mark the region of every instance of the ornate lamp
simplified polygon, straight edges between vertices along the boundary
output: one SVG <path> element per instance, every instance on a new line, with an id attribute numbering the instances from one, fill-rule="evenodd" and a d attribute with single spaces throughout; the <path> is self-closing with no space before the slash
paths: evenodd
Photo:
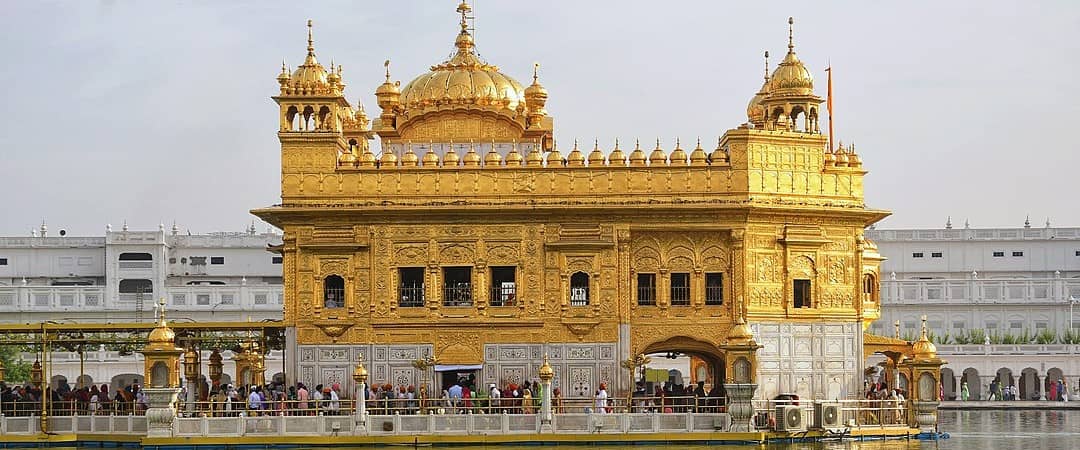
<path id="1" fill-rule="evenodd" d="M 200 369 L 200 355 L 193 347 L 189 347 L 183 354 L 184 377 L 190 382 L 196 381 L 199 375 Z"/>
<path id="2" fill-rule="evenodd" d="M 218 349 L 214 349 L 209 358 L 208 370 L 208 374 L 213 384 L 219 384 L 223 373 L 223 368 L 222 355 Z"/>
<path id="3" fill-rule="evenodd" d="M 627 400 L 627 412 L 632 412 L 631 409 L 632 396 L 635 384 L 634 378 L 636 369 L 645 366 L 651 362 L 651 358 L 643 354 L 638 354 L 621 362 L 621 366 L 629 370 L 629 380 Z"/>
<path id="4" fill-rule="evenodd" d="M 30 373 L 31 383 L 37 388 L 41 388 L 42 380 L 42 368 L 40 360 L 35 360 L 31 368 Z"/>

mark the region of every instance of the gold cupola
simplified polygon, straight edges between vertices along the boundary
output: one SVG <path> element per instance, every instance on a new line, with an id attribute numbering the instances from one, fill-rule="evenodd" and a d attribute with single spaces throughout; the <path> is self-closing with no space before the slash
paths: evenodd
<path id="1" fill-rule="evenodd" d="M 771 75 L 768 88 L 770 95 L 813 95 L 813 78 L 810 72 L 797 56 L 794 50 L 793 37 L 793 18 L 789 18 L 789 36 L 788 51 L 783 60 Z"/>
<path id="2" fill-rule="evenodd" d="M 764 81 L 760 89 L 751 99 L 747 107 L 747 115 L 748 121 L 758 127 L 763 127 L 766 119 L 766 112 L 763 103 L 769 92 L 769 86 L 770 82 L 768 58 L 769 58 L 769 52 L 765 50 L 764 55 L 765 64 Z"/>
<path id="3" fill-rule="evenodd" d="M 317 61 L 313 44 L 312 29 L 312 20 L 307 20 L 308 34 L 308 39 L 307 52 L 304 63 L 297 67 L 290 77 L 290 84 L 296 87 L 311 87 L 329 85 L 329 72 Z"/>
<path id="4" fill-rule="evenodd" d="M 498 66 L 490 64 L 478 55 L 470 23 L 472 7 L 463 0 L 455 9 L 460 15 L 460 28 L 454 43 L 456 49 L 450 58 L 430 67 L 429 71 L 416 77 L 402 87 L 396 99 L 390 99 L 398 86 L 388 80 L 377 89 L 381 107 L 385 103 L 384 114 L 375 131 L 383 137 L 398 140 L 428 139 L 484 142 L 493 139 L 502 142 L 539 140 L 547 150 L 551 142 L 541 139 L 552 134 L 552 120 L 544 109 L 548 96 L 547 90 L 539 83 L 535 64 L 533 84 L 527 89 L 514 78 L 501 72 Z"/>
<path id="5" fill-rule="evenodd" d="M 924 314 L 921 318 L 922 323 L 921 330 L 921 335 L 919 339 L 912 344 L 912 353 L 916 359 L 932 359 L 937 357 L 936 346 L 929 340 L 926 322 L 926 317 Z"/>

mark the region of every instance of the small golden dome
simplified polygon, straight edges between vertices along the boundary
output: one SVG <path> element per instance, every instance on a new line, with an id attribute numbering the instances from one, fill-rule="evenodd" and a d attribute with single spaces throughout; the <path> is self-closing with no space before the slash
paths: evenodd
<path id="1" fill-rule="evenodd" d="M 724 164 L 728 164 L 728 155 L 720 145 L 720 141 L 718 139 L 718 143 L 716 148 L 709 156 L 710 163 L 713 165 Z"/>
<path id="2" fill-rule="evenodd" d="M 913 344 L 912 348 L 914 355 L 917 359 L 927 359 L 936 357 L 936 346 L 924 336 Z"/>
<path id="3" fill-rule="evenodd" d="M 339 165 L 348 166 L 352 166 L 357 162 L 357 158 L 355 154 L 351 151 L 346 151 L 340 154 L 338 160 Z"/>
<path id="4" fill-rule="evenodd" d="M 397 165 L 398 159 L 396 155 L 391 149 L 387 148 L 382 153 L 380 157 L 380 162 L 381 166 L 386 167 L 392 167 Z"/>
<path id="5" fill-rule="evenodd" d="M 165 344 L 163 343 L 174 344 L 175 333 L 172 329 L 168 327 L 166 323 L 162 321 L 159 326 L 154 328 L 150 333 L 148 338 L 149 344 Z"/>
<path id="6" fill-rule="evenodd" d="M 588 157 L 589 165 L 592 166 L 602 166 L 605 161 L 604 153 L 599 149 L 598 140 L 594 141 L 594 149 L 590 153 Z"/>
<path id="7" fill-rule="evenodd" d="M 277 77 L 277 81 L 282 85 L 287 84 L 290 79 L 290 74 L 286 65 L 284 61 L 282 63 L 282 69 Z"/>
<path id="8" fill-rule="evenodd" d="M 523 157 L 518 151 L 516 143 L 511 149 L 506 156 L 505 160 L 507 166 L 521 166 L 523 162 Z"/>
<path id="9" fill-rule="evenodd" d="M 340 73 L 336 69 L 332 60 L 330 67 L 330 71 L 327 77 L 329 83 L 334 84 L 338 84 L 341 82 L 341 78 Z"/>
<path id="10" fill-rule="evenodd" d="M 639 141 L 636 141 L 635 148 L 631 153 L 629 158 L 631 166 L 645 166 L 646 157 L 645 153 L 640 149 Z"/>
<path id="11" fill-rule="evenodd" d="M 557 146 L 552 148 L 546 155 L 546 160 L 547 166 L 554 167 L 566 165 L 566 161 L 558 150 Z"/>
<path id="12" fill-rule="evenodd" d="M 651 165 L 664 165 L 667 161 L 667 156 L 661 148 L 659 137 L 656 142 L 656 146 L 649 156 L 649 161 Z"/>
<path id="13" fill-rule="evenodd" d="M 475 147 L 470 144 L 469 148 L 465 155 L 461 158 L 464 166 L 479 166 L 482 159 L 480 155 L 475 151 Z"/>
<path id="14" fill-rule="evenodd" d="M 847 167 L 849 164 L 849 159 L 846 153 L 841 150 L 836 153 L 835 158 L 835 165 L 838 167 Z"/>
<path id="15" fill-rule="evenodd" d="M 428 151 L 424 155 L 422 159 L 422 165 L 426 167 L 437 167 L 439 163 L 439 158 L 438 154 L 434 151 L 434 147 L 432 145 L 428 145 Z"/>
<path id="16" fill-rule="evenodd" d="M 624 166 L 627 164 L 626 157 L 625 153 L 620 149 L 618 138 L 615 142 L 615 147 L 612 152 L 608 156 L 608 160 L 609 164 L 614 165 Z"/>
<path id="17" fill-rule="evenodd" d="M 538 375 L 541 380 L 546 383 L 553 379 L 554 375 L 553 368 L 549 364 L 548 359 L 548 355 L 544 354 L 543 363 L 538 371 Z"/>
<path id="18" fill-rule="evenodd" d="M 534 144 L 530 152 L 526 156 L 525 162 L 527 166 L 541 166 L 543 162 L 544 158 L 539 149 L 539 145 Z"/>
<path id="19" fill-rule="evenodd" d="M 406 152 L 402 155 L 401 160 L 402 166 L 413 167 L 417 166 L 419 162 L 419 156 L 415 154 L 413 150 L 411 145 L 408 145 Z"/>
<path id="20" fill-rule="evenodd" d="M 826 165 L 832 165 L 834 164 L 836 160 L 836 155 L 832 152 L 827 150 L 824 154 L 824 161 Z"/>
<path id="21" fill-rule="evenodd" d="M 585 155 L 579 150 L 577 141 L 575 140 L 574 146 L 571 152 L 567 156 L 567 165 L 572 166 L 585 166 Z"/>
<path id="22" fill-rule="evenodd" d="M 679 138 L 676 142 L 676 147 L 670 155 L 669 159 L 672 165 L 679 165 L 683 166 L 687 165 L 687 155 L 683 149 L 681 148 Z"/>
<path id="23" fill-rule="evenodd" d="M 706 165 L 708 157 L 701 146 L 700 137 L 695 148 L 690 155 L 690 164 L 697 166 Z"/>
<path id="24" fill-rule="evenodd" d="M 450 147 L 443 157 L 443 167 L 451 167 L 458 166 L 460 161 L 460 157 L 453 148 L 453 144 L 451 143 Z"/>
<path id="25" fill-rule="evenodd" d="M 753 338 L 753 334 L 752 331 L 742 318 L 739 318 L 734 326 L 730 329 L 726 338 L 729 344 L 745 344 L 751 342 Z"/>
<path id="26" fill-rule="evenodd" d="M 377 159 L 373 152 L 370 151 L 370 149 L 366 149 L 360 156 L 359 161 L 359 166 L 365 166 L 369 167 L 375 165 Z"/>
<path id="27" fill-rule="evenodd" d="M 491 148 L 486 154 L 484 160 L 485 165 L 492 166 L 497 166 L 501 165 L 502 159 L 502 155 L 496 151 L 493 144 Z"/>

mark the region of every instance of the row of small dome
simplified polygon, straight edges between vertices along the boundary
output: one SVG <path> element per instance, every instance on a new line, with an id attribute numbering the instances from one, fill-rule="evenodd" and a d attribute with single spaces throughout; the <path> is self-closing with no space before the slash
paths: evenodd
<path id="1" fill-rule="evenodd" d="M 848 148 L 844 148 L 842 141 L 834 152 L 826 152 L 824 161 L 826 166 L 843 167 L 861 167 L 862 163 L 861 159 L 855 152 L 854 143 Z"/>
<path id="2" fill-rule="evenodd" d="M 647 157 L 639 145 L 628 155 L 619 148 L 618 142 L 610 154 L 606 155 L 600 150 L 598 142 L 587 156 L 576 145 L 565 157 L 556 149 L 542 153 L 537 145 L 524 156 L 514 146 L 505 157 L 493 149 L 482 156 L 471 146 L 464 155 L 460 155 L 451 148 L 442 157 L 431 148 L 421 157 L 415 153 L 410 146 L 400 158 L 393 151 L 386 151 L 377 156 L 368 149 L 358 156 L 349 151 L 339 156 L 339 165 L 349 166 L 372 167 L 376 165 L 413 167 L 418 166 L 508 166 L 569 166 L 574 167 L 612 165 L 622 165 L 639 167 L 665 165 L 686 166 L 729 165 L 728 153 L 719 146 L 709 154 L 703 149 L 699 141 L 697 145 L 689 154 L 677 144 L 675 149 L 669 155 L 662 150 L 658 144 Z"/>

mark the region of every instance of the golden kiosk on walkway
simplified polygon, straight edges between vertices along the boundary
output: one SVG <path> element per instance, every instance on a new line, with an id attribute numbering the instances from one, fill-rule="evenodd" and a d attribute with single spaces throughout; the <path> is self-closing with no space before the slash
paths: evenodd
<path id="1" fill-rule="evenodd" d="M 304 62 L 277 75 L 281 156 L 281 204 L 252 212 L 285 231 L 282 246 L 271 249 L 283 255 L 286 336 L 288 382 L 351 384 L 352 363 L 362 356 L 372 384 L 431 386 L 437 392 L 458 380 L 501 386 L 533 381 L 546 353 L 555 385 L 568 398 L 589 399 L 605 383 L 614 397 L 626 397 L 633 382 L 619 365 L 633 355 L 675 352 L 690 355 L 705 366 L 708 384 L 741 380 L 758 383 L 756 399 L 792 391 L 808 398 L 847 398 L 861 394 L 864 329 L 880 315 L 879 285 L 881 257 L 862 231 L 889 214 L 866 206 L 863 194 L 864 167 L 853 146 L 833 146 L 818 126 L 823 99 L 815 93 L 812 74 L 796 55 L 790 20 L 787 55 L 771 73 L 766 59 L 765 81 L 747 106 L 747 122 L 722 133 L 715 148 L 664 148 L 660 140 L 649 152 L 636 142 L 631 150 L 556 146 L 554 120 L 546 108 L 549 96 L 535 64 L 527 87 L 478 56 L 471 26 L 470 6 L 463 2 L 452 56 L 401 86 L 385 61 L 385 81 L 374 90 L 380 113 L 371 121 L 362 105 L 346 101 L 342 67 L 318 63 L 310 21 Z M 412 362 L 437 359 L 433 380 Z"/>

